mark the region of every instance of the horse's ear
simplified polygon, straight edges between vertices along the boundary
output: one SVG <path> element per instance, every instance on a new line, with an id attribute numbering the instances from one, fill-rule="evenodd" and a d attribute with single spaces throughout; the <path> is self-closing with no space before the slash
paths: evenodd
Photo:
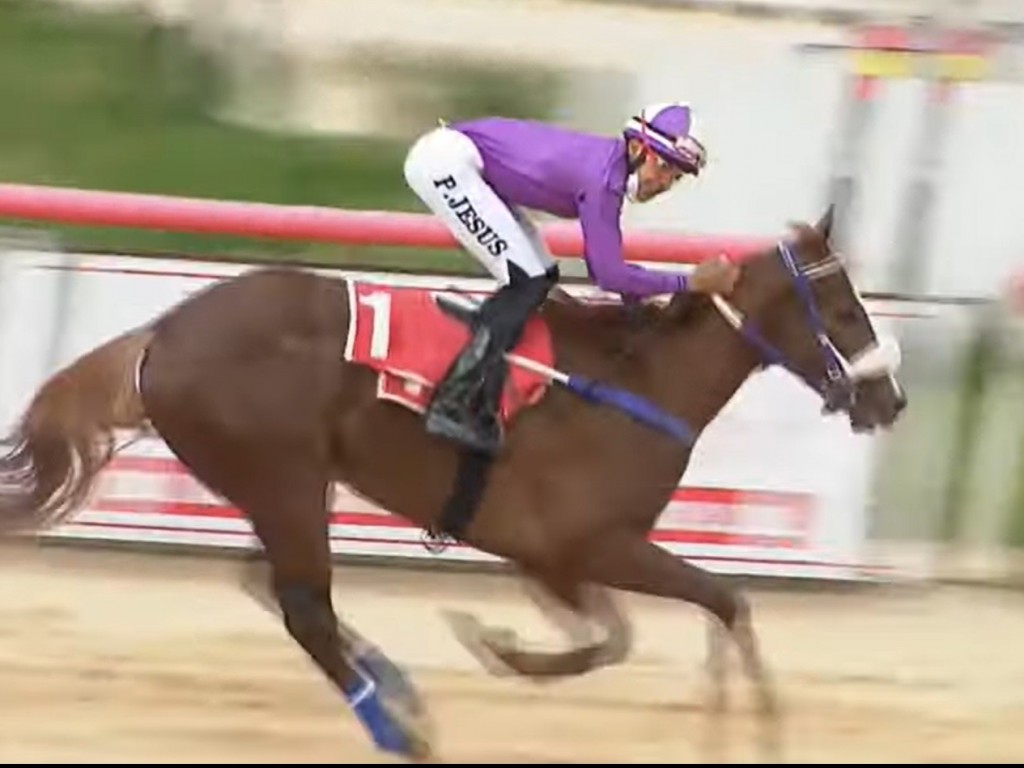
<path id="1" fill-rule="evenodd" d="M 826 243 L 830 241 L 834 218 L 835 204 L 831 203 L 828 207 L 825 213 L 816 225 L 817 230 Z"/>

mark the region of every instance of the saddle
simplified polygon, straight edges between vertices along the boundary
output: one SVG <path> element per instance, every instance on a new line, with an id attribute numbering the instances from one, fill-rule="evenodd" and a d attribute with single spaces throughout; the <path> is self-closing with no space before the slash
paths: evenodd
<path id="1" fill-rule="evenodd" d="M 378 373 L 377 396 L 423 414 L 430 403 L 433 391 L 477 328 L 477 303 L 471 295 L 352 280 L 348 282 L 350 318 L 344 356 L 346 361 L 368 367 Z M 457 537 L 464 531 L 481 497 L 492 460 L 474 451 L 462 450 L 460 454 L 458 473 L 451 496 L 441 516 L 435 538 L 440 538 L 440 532 Z M 504 429 L 523 410 L 537 403 L 552 384 L 546 376 L 519 366 L 510 366 L 501 398 L 498 415 Z M 527 321 L 519 342 L 512 351 L 518 356 L 549 367 L 553 364 L 554 355 L 549 329 L 538 313 Z"/>

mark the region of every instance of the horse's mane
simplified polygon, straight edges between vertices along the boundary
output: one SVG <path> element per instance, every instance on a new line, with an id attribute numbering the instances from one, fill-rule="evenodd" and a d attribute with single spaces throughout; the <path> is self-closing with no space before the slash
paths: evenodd
<path id="1" fill-rule="evenodd" d="M 713 308 L 713 304 L 708 295 L 689 292 L 678 294 L 666 305 L 662 311 L 674 323 L 686 323 L 691 321 L 695 316 L 703 313 Z"/>
<path id="2" fill-rule="evenodd" d="M 639 302 L 633 303 L 549 298 L 545 304 L 545 313 L 553 313 L 566 319 L 570 325 L 603 343 L 615 357 L 631 357 L 647 339 L 683 324 L 692 323 L 699 315 L 714 308 L 711 300 L 702 294 L 680 293 L 667 302 Z"/>

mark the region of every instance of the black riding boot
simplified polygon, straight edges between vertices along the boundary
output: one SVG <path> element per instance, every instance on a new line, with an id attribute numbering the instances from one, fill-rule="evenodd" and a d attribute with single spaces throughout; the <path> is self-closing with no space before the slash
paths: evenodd
<path id="1" fill-rule="evenodd" d="M 498 411 L 507 373 L 507 363 L 503 355 L 517 344 L 530 314 L 541 304 L 559 277 L 555 267 L 543 276 L 531 278 L 514 265 L 510 264 L 510 282 L 487 299 L 477 312 L 473 327 L 473 336 L 460 353 L 437 388 L 425 415 L 426 428 L 429 433 L 448 438 L 474 450 L 492 455 L 498 452 L 501 442 L 501 427 Z"/>

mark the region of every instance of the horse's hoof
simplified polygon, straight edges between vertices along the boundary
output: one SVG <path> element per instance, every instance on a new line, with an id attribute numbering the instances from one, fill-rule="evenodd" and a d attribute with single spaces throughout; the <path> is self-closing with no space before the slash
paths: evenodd
<path id="1" fill-rule="evenodd" d="M 416 761 L 425 761 L 431 759 L 433 753 L 431 747 L 433 732 L 432 724 L 425 713 L 412 712 L 403 703 L 385 695 L 380 688 L 370 688 L 368 694 L 357 693 L 349 698 L 352 706 L 376 747 L 381 751 Z"/>
<path id="2" fill-rule="evenodd" d="M 496 676 L 506 677 L 512 674 L 512 670 L 502 659 L 496 649 L 501 643 L 500 633 L 486 628 L 471 614 L 460 611 L 443 611 L 458 641 L 485 669 Z"/>
<path id="3" fill-rule="evenodd" d="M 368 686 L 346 695 L 378 748 L 383 751 L 416 761 L 431 760 L 434 728 L 423 700 L 405 673 L 378 648 L 372 644 L 361 642 L 352 663 Z"/>
<path id="4" fill-rule="evenodd" d="M 418 762 L 429 761 L 433 758 L 432 746 L 435 734 L 434 724 L 424 705 L 415 693 L 408 689 L 406 693 L 384 696 L 384 705 L 391 717 L 398 725 L 405 737 L 407 744 L 405 756 Z"/>
<path id="5" fill-rule="evenodd" d="M 433 738 L 433 727 L 426 715 L 401 715 L 395 714 L 395 719 L 399 721 L 406 740 L 406 749 L 403 754 L 409 759 L 418 762 L 428 762 L 433 760 L 434 753 L 432 748 Z"/>

